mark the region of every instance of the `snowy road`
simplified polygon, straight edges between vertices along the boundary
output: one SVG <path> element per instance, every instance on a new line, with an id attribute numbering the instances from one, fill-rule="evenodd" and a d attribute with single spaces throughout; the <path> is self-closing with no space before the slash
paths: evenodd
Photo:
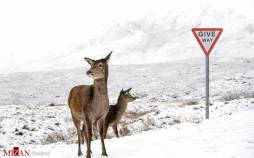
<path id="1" fill-rule="evenodd" d="M 254 154 L 254 109 L 250 109 L 245 111 L 206 121 L 200 124 L 190 124 L 186 123 L 174 126 L 168 129 L 143 132 L 143 133 L 131 136 L 124 137 L 119 139 L 115 138 L 106 140 L 107 151 L 109 155 L 109 158 L 138 158 L 142 157 L 149 158 L 205 158 L 253 158 Z M 34 146 L 33 151 L 39 151 L 50 152 L 49 157 L 61 157 L 65 158 L 77 157 L 77 145 L 55 145 L 41 146 Z M 92 144 L 93 153 L 91 157 L 95 158 L 100 157 L 100 142 L 95 140 Z M 85 153 L 85 146 L 82 146 L 83 153 Z"/>

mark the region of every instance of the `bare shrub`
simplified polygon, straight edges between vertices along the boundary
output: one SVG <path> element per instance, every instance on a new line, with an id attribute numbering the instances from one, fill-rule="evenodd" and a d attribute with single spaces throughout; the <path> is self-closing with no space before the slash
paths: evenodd
<path id="1" fill-rule="evenodd" d="M 45 139 L 41 140 L 42 145 L 45 145 L 55 143 L 60 141 L 64 141 L 65 140 L 63 135 L 61 133 L 53 132 L 51 133 L 49 133 L 46 137 Z"/>
<path id="2" fill-rule="evenodd" d="M 223 96 L 222 100 L 225 101 L 229 101 L 233 100 L 240 99 L 240 95 L 237 93 L 227 93 L 227 94 Z"/>
<path id="3" fill-rule="evenodd" d="M 153 112 L 158 112 L 158 111 L 154 109 L 149 109 L 151 110 L 143 111 L 137 111 L 139 110 L 133 111 L 127 111 L 125 114 L 125 118 L 130 119 L 136 119 L 140 118 L 145 115 Z"/>
<path id="4" fill-rule="evenodd" d="M 127 126 L 123 126 L 120 130 L 121 131 L 119 131 L 121 136 L 126 136 L 130 134 L 130 131 Z"/>
<path id="5" fill-rule="evenodd" d="M 243 98 L 254 98 L 254 91 L 250 91 L 252 92 L 244 92 L 243 94 Z"/>
<path id="6" fill-rule="evenodd" d="M 125 113 L 125 117 L 128 119 L 136 119 L 141 117 L 148 113 L 147 111 L 143 112 L 133 111 L 128 111 Z"/>
<path id="7" fill-rule="evenodd" d="M 181 118 L 179 117 L 174 119 L 174 123 L 179 124 L 182 122 Z"/>
<path id="8" fill-rule="evenodd" d="M 234 93 L 230 92 L 226 94 L 222 97 L 222 100 L 227 102 L 228 101 L 235 100 L 243 98 L 254 98 L 254 91 L 249 91 L 247 92 L 238 92 Z"/>
<path id="9" fill-rule="evenodd" d="M 199 104 L 199 102 L 195 100 L 188 100 L 183 103 L 186 105 L 195 105 Z"/>
<path id="10" fill-rule="evenodd" d="M 52 102 L 47 106 L 56 106 L 56 104 Z"/>

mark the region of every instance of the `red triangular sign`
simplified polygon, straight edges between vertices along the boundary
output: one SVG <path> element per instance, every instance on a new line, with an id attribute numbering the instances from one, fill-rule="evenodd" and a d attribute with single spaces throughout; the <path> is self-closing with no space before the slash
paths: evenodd
<path id="1" fill-rule="evenodd" d="M 222 28 L 193 28 L 192 31 L 199 44 L 206 56 L 210 56 L 209 55 L 211 51 L 214 47 L 221 34 L 223 30 Z"/>

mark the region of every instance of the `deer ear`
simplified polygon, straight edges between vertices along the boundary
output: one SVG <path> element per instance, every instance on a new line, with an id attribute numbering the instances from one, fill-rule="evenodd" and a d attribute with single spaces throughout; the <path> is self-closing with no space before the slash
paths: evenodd
<path id="1" fill-rule="evenodd" d="M 91 65 L 95 62 L 95 61 L 89 58 L 85 57 L 84 59 Z"/>
<path id="2" fill-rule="evenodd" d="M 104 58 L 108 64 L 109 60 L 110 62 L 110 56 L 111 58 L 112 51 Z"/>
<path id="3" fill-rule="evenodd" d="M 127 89 L 125 92 L 129 92 L 128 93 L 130 92 L 132 88 Z"/>

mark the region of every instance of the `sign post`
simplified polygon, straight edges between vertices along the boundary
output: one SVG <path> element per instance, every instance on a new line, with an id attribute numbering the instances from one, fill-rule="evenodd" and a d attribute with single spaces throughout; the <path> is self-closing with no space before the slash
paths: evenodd
<path id="1" fill-rule="evenodd" d="M 204 57 L 206 58 L 206 105 L 205 112 L 206 110 L 205 115 L 206 119 L 209 119 L 209 103 L 210 105 L 209 100 L 209 56 Z"/>
<path id="2" fill-rule="evenodd" d="M 205 117 L 207 119 L 209 119 L 209 81 L 209 55 L 214 47 L 220 36 L 223 31 L 223 29 L 221 28 L 193 28 L 192 31 L 199 44 L 205 55 L 206 67 L 206 100 Z"/>

